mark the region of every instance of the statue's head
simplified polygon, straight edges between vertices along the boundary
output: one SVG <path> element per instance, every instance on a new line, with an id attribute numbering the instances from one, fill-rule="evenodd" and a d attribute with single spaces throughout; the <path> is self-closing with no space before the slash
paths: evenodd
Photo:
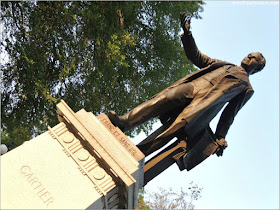
<path id="1" fill-rule="evenodd" d="M 247 73 L 251 75 L 260 71 L 264 68 L 266 61 L 262 54 L 258 52 L 253 52 L 255 53 L 251 53 L 242 60 L 241 65 L 245 70 Z"/>

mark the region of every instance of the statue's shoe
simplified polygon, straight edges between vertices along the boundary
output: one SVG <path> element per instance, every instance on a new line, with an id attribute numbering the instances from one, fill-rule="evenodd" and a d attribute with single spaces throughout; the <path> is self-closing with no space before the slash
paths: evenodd
<path id="1" fill-rule="evenodd" d="M 124 133 L 126 131 L 128 126 L 128 122 L 117 115 L 116 112 L 111 110 L 110 112 L 109 110 L 108 116 L 113 125 L 120 128 L 120 131 L 121 129 Z"/>

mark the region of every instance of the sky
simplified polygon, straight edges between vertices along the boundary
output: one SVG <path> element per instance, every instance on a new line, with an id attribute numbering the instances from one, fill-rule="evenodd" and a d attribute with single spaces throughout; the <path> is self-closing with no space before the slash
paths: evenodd
<path id="1" fill-rule="evenodd" d="M 279 209 L 279 1 L 207 1 L 201 14 L 202 19 L 192 19 L 191 30 L 200 51 L 208 56 L 240 65 L 241 60 L 251 52 L 261 52 L 266 59 L 266 65 L 262 72 L 250 76 L 250 80 L 255 92 L 253 96 L 239 112 L 226 137 L 228 145 L 222 157 L 213 155 L 190 171 L 185 170 L 181 172 L 175 164 L 148 183 L 145 187 L 145 191 L 154 191 L 161 187 L 168 188 L 172 187 L 174 190 L 187 189 L 191 181 L 203 189 L 199 200 L 194 203 L 196 209 Z M 131 140 L 136 144 L 146 137 L 143 133 Z M 219 116 L 211 122 L 211 128 L 215 131 Z M 154 129 L 158 128 L 161 123 L 155 123 Z"/>

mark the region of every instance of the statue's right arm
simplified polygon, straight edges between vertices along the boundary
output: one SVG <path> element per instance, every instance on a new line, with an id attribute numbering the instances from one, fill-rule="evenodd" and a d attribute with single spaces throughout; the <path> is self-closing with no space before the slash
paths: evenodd
<path id="1" fill-rule="evenodd" d="M 215 62 L 215 59 L 213 59 L 202 53 L 200 51 L 197 47 L 194 39 L 191 32 L 189 31 L 187 34 L 185 33 L 181 35 L 181 38 L 184 48 L 187 58 L 195 65 L 200 68 L 203 68 Z"/>
<path id="2" fill-rule="evenodd" d="M 181 38 L 184 48 L 187 58 L 195 65 L 200 68 L 206 67 L 207 66 L 213 63 L 215 60 L 203 54 L 199 51 L 197 47 L 194 39 L 190 30 L 190 28 L 191 18 L 187 18 L 185 13 L 181 13 L 180 16 L 181 22 L 181 26 L 184 32 L 181 36 Z"/>

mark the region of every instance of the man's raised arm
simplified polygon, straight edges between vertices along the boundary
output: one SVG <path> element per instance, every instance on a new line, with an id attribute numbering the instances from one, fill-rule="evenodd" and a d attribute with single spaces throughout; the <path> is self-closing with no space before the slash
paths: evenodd
<path id="1" fill-rule="evenodd" d="M 190 30 L 190 24 L 191 18 L 188 18 L 187 20 L 185 13 L 182 13 L 181 15 L 180 13 L 181 25 L 184 32 L 181 36 L 181 38 L 184 48 L 186 55 L 191 62 L 195 65 L 200 68 L 203 68 L 215 62 L 215 59 L 211 59 L 211 58 L 203 54 L 199 51 L 197 47 L 194 39 Z"/>

